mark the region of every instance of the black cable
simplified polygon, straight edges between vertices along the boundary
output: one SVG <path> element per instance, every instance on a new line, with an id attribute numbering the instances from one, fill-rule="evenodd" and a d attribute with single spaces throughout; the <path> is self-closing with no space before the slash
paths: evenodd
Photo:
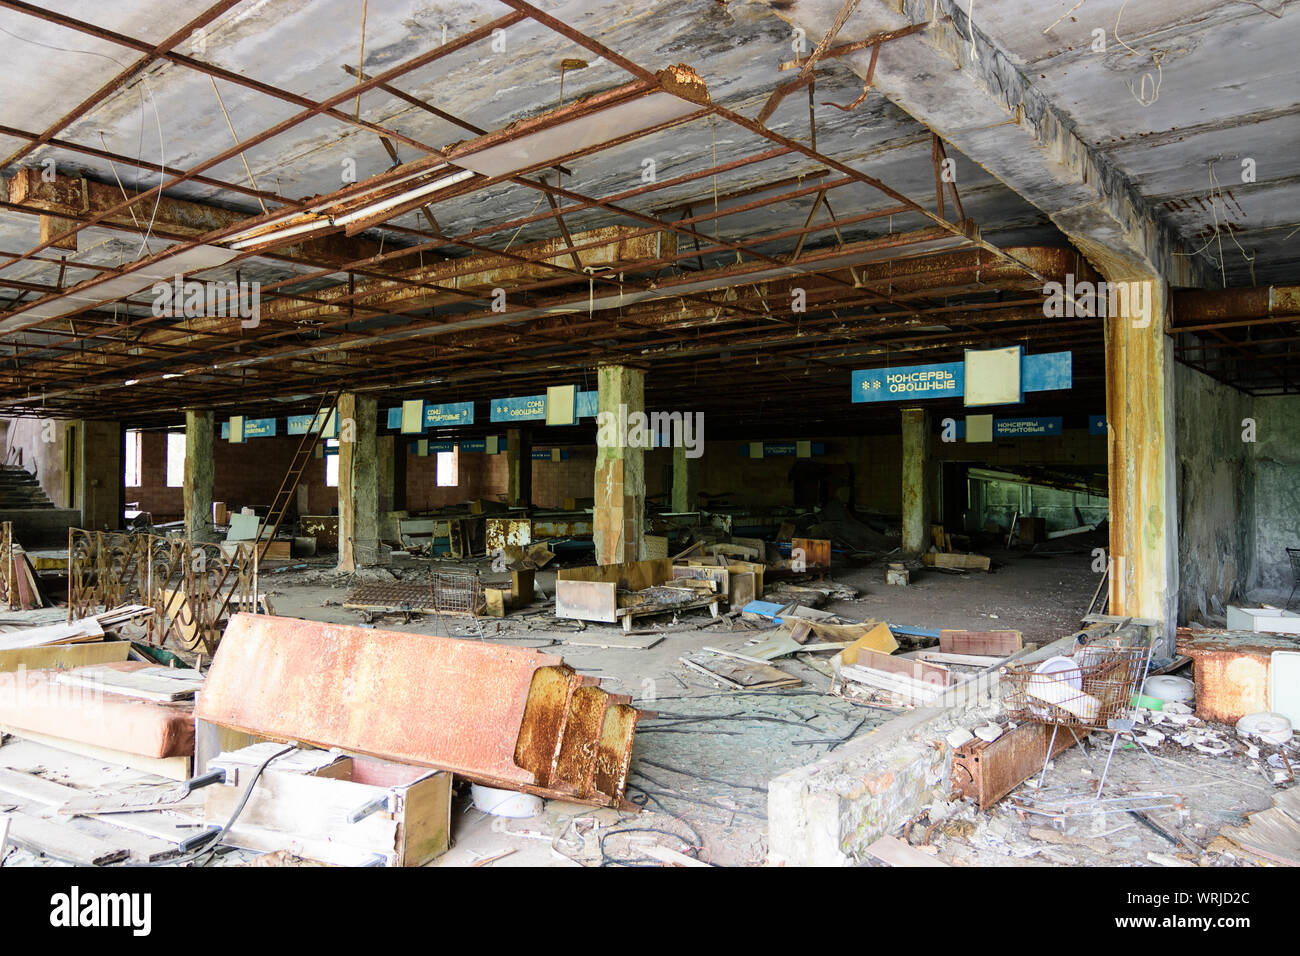
<path id="1" fill-rule="evenodd" d="M 183 856 L 150 863 L 136 864 L 127 864 L 131 866 L 151 867 L 180 865 L 196 860 L 205 855 L 214 856 L 217 848 L 229 832 L 245 807 L 260 777 L 270 763 L 282 756 L 297 749 L 294 745 L 290 745 L 267 757 L 257 769 L 230 817 L 222 828 L 214 833 L 201 848 Z"/>

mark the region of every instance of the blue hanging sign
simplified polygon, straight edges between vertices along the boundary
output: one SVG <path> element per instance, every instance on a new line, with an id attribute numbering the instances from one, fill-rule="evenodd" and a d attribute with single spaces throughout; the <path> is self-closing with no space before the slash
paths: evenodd
<path id="1" fill-rule="evenodd" d="M 424 429 L 440 427 L 474 424 L 474 402 L 462 402 L 461 403 L 425 404 L 422 421 Z M 400 430 L 402 425 L 402 408 L 398 406 L 387 409 L 386 428 Z"/>
<path id="2" fill-rule="evenodd" d="M 857 370 L 852 373 L 852 402 L 859 403 L 908 400 L 960 396 L 964 394 L 964 362 L 919 366 Z"/>
<path id="3" fill-rule="evenodd" d="M 546 395 L 542 394 L 530 396 L 510 398 L 497 398 L 491 400 L 491 414 L 490 419 L 493 423 L 546 419 Z"/>
<path id="4" fill-rule="evenodd" d="M 273 418 L 266 419 L 244 419 L 244 438 L 261 437 L 272 437 L 276 435 L 277 419 Z"/>
<path id="5" fill-rule="evenodd" d="M 1089 430 L 1090 434 L 1104 436 L 1108 434 L 1107 420 L 1105 415 L 1089 415 Z"/>
<path id="6" fill-rule="evenodd" d="M 915 400 L 963 396 L 965 392 L 965 362 L 954 362 L 916 366 L 855 370 L 852 374 L 852 402 L 857 403 Z M 1021 386 L 1023 392 L 1064 389 L 1072 387 L 1072 352 L 1062 352 L 1023 356 L 1021 367 Z"/>
<path id="7" fill-rule="evenodd" d="M 1027 417 L 1025 418 L 995 418 L 993 424 L 993 438 L 1000 438 L 1057 436 L 1063 434 L 1063 417 Z M 964 440 L 966 436 L 966 421 L 959 417 L 955 422 L 955 434 L 957 439 Z"/>
<path id="8" fill-rule="evenodd" d="M 1061 435 L 1063 430 L 1063 419 L 1059 417 L 1034 417 L 1030 418 L 1011 418 L 994 420 L 994 437 L 1047 436 Z"/>
<path id="9" fill-rule="evenodd" d="M 768 443 L 764 442 L 762 446 L 763 457 L 797 457 L 799 453 L 797 442 L 786 442 Z M 814 456 L 820 456 L 825 454 L 825 444 L 821 442 L 810 442 L 809 447 L 809 455 Z M 754 443 L 743 443 L 738 446 L 738 453 L 740 457 L 755 457 L 751 452 Z"/>
<path id="10" fill-rule="evenodd" d="M 460 403 L 432 404 L 426 404 L 424 410 L 424 427 L 429 428 L 447 426 L 469 425 L 474 423 L 474 402 L 462 402 Z"/>

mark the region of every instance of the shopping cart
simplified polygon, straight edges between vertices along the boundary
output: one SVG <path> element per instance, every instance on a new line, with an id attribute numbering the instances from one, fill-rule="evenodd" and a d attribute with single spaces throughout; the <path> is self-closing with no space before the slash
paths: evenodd
<path id="1" fill-rule="evenodd" d="M 1119 738 L 1128 737 L 1161 769 L 1135 734 L 1135 702 L 1149 672 L 1152 646 L 1143 629 L 1129 624 L 1077 646 L 1072 657 L 1060 657 L 1001 668 L 1005 691 L 1004 702 L 1013 721 L 1052 725 L 1053 730 L 1038 787 L 1043 786 L 1058 734 L 1065 727 L 1080 744 L 1079 730 L 1110 733 L 1113 738 L 1096 795 L 1100 802 Z"/>

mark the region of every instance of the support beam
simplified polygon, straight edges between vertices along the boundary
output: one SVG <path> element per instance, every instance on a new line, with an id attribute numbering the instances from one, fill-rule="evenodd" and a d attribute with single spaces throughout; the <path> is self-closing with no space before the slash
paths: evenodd
<path id="1" fill-rule="evenodd" d="M 82 527 L 95 530 L 118 530 L 123 524 L 122 508 L 124 491 L 123 434 L 120 422 L 98 421 L 83 421 L 79 432 L 81 448 L 77 458 L 79 473 L 79 495 L 82 513 Z"/>
<path id="2" fill-rule="evenodd" d="M 1112 556 L 1125 559 L 1112 578 L 1112 612 L 1163 620 L 1164 650 L 1173 651 L 1177 585 L 1176 487 L 1169 474 L 1175 463 L 1172 360 L 1164 332 L 1166 288 L 1204 285 L 1205 258 L 1189 253 L 1124 172 L 1080 136 L 1075 122 L 1034 83 L 1035 79 L 980 30 L 979 7 L 950 0 L 874 0 L 863 4 L 840 40 L 928 23 L 924 31 L 892 41 L 876 65 L 872 82 L 884 96 L 1049 216 L 1108 282 L 1150 282 L 1160 291 L 1138 327 L 1126 313 L 1110 320 L 1107 337 L 1108 416 L 1112 416 L 1110 432 Z M 787 5 L 768 0 L 775 13 L 815 37 L 833 28 L 841 0 L 797 0 Z M 870 55 L 857 51 L 842 58 L 861 76 L 870 69 Z"/>
<path id="3" fill-rule="evenodd" d="M 673 447 L 672 498 L 672 511 L 677 512 L 690 512 L 696 510 L 696 498 L 698 490 L 698 483 L 700 458 L 688 456 L 688 450 L 682 443 Z"/>
<path id="4" fill-rule="evenodd" d="M 209 410 L 188 410 L 186 414 L 186 434 L 183 491 L 186 535 L 193 541 L 215 541 L 212 510 L 214 477 L 214 413 Z"/>
<path id="5" fill-rule="evenodd" d="M 506 457 L 507 477 L 507 504 L 513 507 L 530 507 L 532 502 L 532 449 L 531 432 L 523 428 L 507 429 Z"/>
<path id="6" fill-rule="evenodd" d="M 1106 320 L 1106 409 L 1108 429 L 1110 524 L 1110 613 L 1166 622 L 1157 656 L 1172 658 L 1176 633 L 1179 558 L 1178 541 L 1173 339 L 1163 333 L 1167 291 L 1157 275 L 1126 272 L 1102 268 L 1108 282 L 1143 283 L 1151 310 L 1126 309 Z"/>
<path id="7" fill-rule="evenodd" d="M 627 422 L 633 413 L 644 414 L 644 370 L 611 364 L 598 369 L 598 406 L 595 478 L 594 539 L 597 564 L 611 564 L 640 560 L 645 557 L 644 526 L 645 488 L 643 447 L 629 447 Z"/>
<path id="8" fill-rule="evenodd" d="M 902 547 L 904 554 L 915 555 L 926 550 L 927 530 L 929 515 L 928 461 L 929 457 L 929 414 L 924 408 L 905 408 L 901 410 L 902 430 Z"/>
<path id="9" fill-rule="evenodd" d="M 338 404 L 339 438 L 338 496 L 339 530 L 338 572 L 350 573 L 361 567 L 379 562 L 379 470 L 377 456 L 377 399 L 343 392 Z"/>

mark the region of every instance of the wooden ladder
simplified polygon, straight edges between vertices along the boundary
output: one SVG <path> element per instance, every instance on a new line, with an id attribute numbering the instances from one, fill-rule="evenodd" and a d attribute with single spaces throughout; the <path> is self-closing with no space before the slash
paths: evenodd
<path id="1" fill-rule="evenodd" d="M 255 544 L 258 551 L 258 561 L 263 560 L 284 520 L 306 467 L 313 456 L 313 450 L 337 410 L 340 393 L 336 391 L 323 393 L 306 432 L 302 435 L 299 445 L 277 492 L 265 520 L 261 525 Z"/>

